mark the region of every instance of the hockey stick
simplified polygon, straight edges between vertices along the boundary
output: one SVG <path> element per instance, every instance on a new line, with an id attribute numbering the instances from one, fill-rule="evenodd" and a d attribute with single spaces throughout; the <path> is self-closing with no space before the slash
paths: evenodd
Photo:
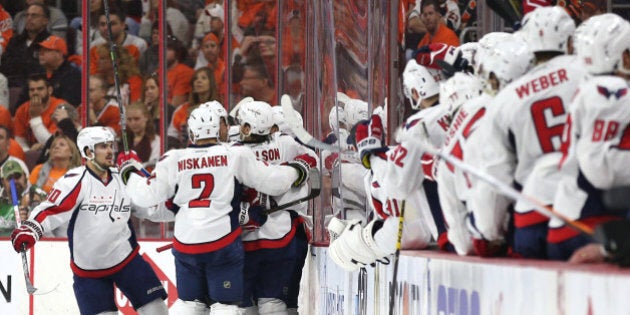
<path id="1" fill-rule="evenodd" d="M 51 289 L 47 291 L 42 291 L 34 287 L 32 283 L 30 278 L 30 274 L 28 264 L 28 260 L 26 254 L 26 247 L 24 243 L 20 252 L 22 261 L 22 265 L 26 287 L 27 291 L 29 295 L 41 295 L 49 293 L 55 290 L 58 285 Z M 19 205 L 15 181 L 12 177 L 10 183 L 11 194 L 14 212 L 15 219 L 18 227 L 21 225 L 21 221 L 19 211 Z"/>
<path id="2" fill-rule="evenodd" d="M 367 271 L 365 267 L 361 267 L 359 271 L 358 278 L 358 315 L 366 315 L 367 313 Z"/>
<path id="3" fill-rule="evenodd" d="M 393 263 L 394 270 L 393 271 L 391 287 L 390 293 L 389 308 L 389 315 L 393 315 L 394 313 L 395 300 L 395 296 L 397 285 L 397 280 L 399 261 L 402 239 L 403 231 L 403 227 L 405 207 L 405 200 L 403 200 L 401 206 L 401 210 L 399 218 L 398 233 L 396 246 L 396 250 L 394 254 Z"/>
<path id="4" fill-rule="evenodd" d="M 571 219 L 561 214 L 549 207 L 544 203 L 530 196 L 526 195 L 492 176 L 479 170 L 457 158 L 449 154 L 437 149 L 425 139 L 423 143 L 427 153 L 438 156 L 469 174 L 493 186 L 500 193 L 515 200 L 523 201 L 531 205 L 535 211 L 547 217 L 558 219 L 575 230 L 587 236 L 591 237 L 594 233 L 592 228 L 580 222 Z M 423 125 L 426 133 L 426 128 L 423 121 Z"/>
<path id="5" fill-rule="evenodd" d="M 121 95 L 119 77 L 118 64 L 116 58 L 117 49 L 117 45 L 114 41 L 113 36 L 109 11 L 109 7 L 108 0 L 103 0 L 104 11 L 105 15 L 108 32 L 108 36 L 110 44 L 110 58 L 113 66 L 114 76 L 114 83 L 116 92 L 116 96 L 120 116 L 121 134 L 124 154 L 129 154 L 129 149 L 127 136 L 126 131 L 126 115 Z M 145 169 L 143 168 L 139 170 L 144 174 L 145 177 L 149 177 L 150 173 Z"/>
<path id="6" fill-rule="evenodd" d="M 311 168 L 309 172 L 309 178 L 308 180 L 310 191 L 308 195 L 304 197 L 298 199 L 265 211 L 264 214 L 268 215 L 278 211 L 286 209 L 293 206 L 309 200 L 319 196 L 321 189 L 321 182 L 319 170 L 315 168 Z"/>
<path id="7" fill-rule="evenodd" d="M 287 124 L 293 132 L 296 137 L 305 145 L 310 147 L 333 152 L 341 152 L 341 148 L 336 146 L 331 145 L 323 142 L 316 139 L 304 129 L 303 125 L 301 125 L 293 107 L 292 102 L 290 98 L 286 93 L 281 98 L 281 105 L 283 109 L 284 116 Z"/>

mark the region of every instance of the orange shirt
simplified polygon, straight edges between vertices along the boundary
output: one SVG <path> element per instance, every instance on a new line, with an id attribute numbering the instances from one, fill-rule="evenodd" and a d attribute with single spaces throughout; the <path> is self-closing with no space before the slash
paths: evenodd
<path id="1" fill-rule="evenodd" d="M 9 129 L 12 133 L 13 131 L 13 124 L 11 115 L 9 110 L 3 106 L 0 106 L 0 125 L 5 127 Z"/>
<path id="2" fill-rule="evenodd" d="M 213 70 L 216 86 L 220 96 L 221 100 L 225 101 L 227 92 L 225 82 L 226 81 L 224 76 L 225 74 L 225 62 L 221 58 L 217 58 L 217 65 L 215 68 L 212 64 L 208 63 L 207 67 Z"/>
<path id="3" fill-rule="evenodd" d="M 98 64 L 100 57 L 97 50 L 98 46 L 94 46 L 90 48 L 90 74 L 98 74 Z M 139 48 L 133 45 L 127 45 L 125 47 L 129 53 L 134 59 L 137 63 L 140 57 L 140 52 Z"/>
<path id="4" fill-rule="evenodd" d="M 186 102 L 177 107 L 174 112 L 173 115 L 171 123 L 171 127 L 173 127 L 177 132 L 179 137 L 180 136 L 181 136 L 183 131 L 184 131 L 182 127 L 186 126 L 187 125 L 188 115 L 188 109 L 190 106 L 188 102 Z"/>
<path id="5" fill-rule="evenodd" d="M 143 82 L 142 77 L 138 75 L 134 75 L 128 79 L 129 88 L 130 88 L 129 104 L 133 103 L 133 102 L 141 100 L 142 94 L 142 86 Z"/>
<path id="6" fill-rule="evenodd" d="M 30 101 L 27 101 L 18 108 L 15 115 L 14 124 L 14 133 L 16 137 L 24 137 L 30 145 L 35 144 L 37 140 L 31 130 L 29 122 L 31 118 L 29 113 Z M 58 105 L 69 103 L 67 101 L 50 96 L 49 105 L 41 114 L 42 120 L 44 125 L 52 135 L 58 129 L 51 117 Z"/>
<path id="7" fill-rule="evenodd" d="M 0 43 L 4 51 L 6 48 L 9 41 L 13 35 L 13 22 L 11 17 L 9 13 L 0 5 L 0 33 L 3 39 Z"/>
<path id="8" fill-rule="evenodd" d="M 184 64 L 179 63 L 172 68 L 167 71 L 167 79 L 168 85 L 167 98 L 167 102 L 171 104 L 173 96 L 179 96 L 188 94 L 192 89 L 191 84 L 192 78 L 194 74 L 194 70 L 190 67 Z"/>
<path id="9" fill-rule="evenodd" d="M 10 143 L 8 152 L 10 156 L 12 156 L 21 159 L 23 162 L 25 159 L 25 154 L 21 146 L 14 139 L 10 139 Z"/>
<path id="10" fill-rule="evenodd" d="M 67 169 L 63 169 L 52 167 L 47 179 L 41 187 L 46 193 L 50 193 L 55 182 L 67 172 Z M 35 185 L 40 175 L 40 172 L 44 164 L 39 164 L 32 169 L 31 173 L 30 171 L 29 181 L 31 185 Z"/>
<path id="11" fill-rule="evenodd" d="M 111 127 L 115 131 L 117 135 L 121 135 L 120 116 L 120 112 L 118 106 L 116 102 L 112 100 L 113 101 L 108 102 L 105 106 L 100 112 L 96 112 L 97 120 L 93 125 L 98 126 Z M 79 113 L 84 113 L 83 104 L 78 109 Z M 82 119 L 84 119 L 84 115 L 82 115 Z"/>
<path id="12" fill-rule="evenodd" d="M 428 31 L 420 41 L 417 47 L 419 48 L 426 45 L 436 43 L 444 43 L 456 47 L 460 45 L 459 39 L 455 33 L 443 23 L 439 23 L 438 29 L 433 37 Z"/>

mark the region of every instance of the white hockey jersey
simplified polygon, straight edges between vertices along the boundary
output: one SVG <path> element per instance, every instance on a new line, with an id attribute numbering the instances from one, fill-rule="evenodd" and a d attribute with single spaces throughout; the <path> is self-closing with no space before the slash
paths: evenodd
<path id="1" fill-rule="evenodd" d="M 447 227 L 448 238 L 459 255 L 467 255 L 473 252 L 471 235 L 467 228 L 466 219 L 468 212 L 465 204 L 472 186 L 472 178 L 453 165 L 443 160 L 437 160 L 435 168 L 435 174 L 438 185 L 438 190 L 441 207 Z M 486 111 L 486 105 L 490 103 L 493 97 L 485 93 L 480 96 L 467 102 L 461 106 L 452 121 L 442 151 L 458 159 L 464 161 L 469 152 L 465 150 L 468 140 L 481 123 Z"/>
<path id="2" fill-rule="evenodd" d="M 567 108 L 579 84 L 587 75 L 584 67 L 579 67 L 579 60 L 573 56 L 558 56 L 543 64 L 537 66 L 499 92 L 487 109 L 485 121 L 477 131 L 484 141 L 484 146 L 476 150 L 482 150 L 482 158 L 479 165 L 480 170 L 507 184 L 513 184 L 518 188 L 525 184 L 537 160 L 546 154 L 557 152 L 560 148 L 561 138 L 567 114 Z M 473 212 L 477 228 L 487 240 L 497 240 L 503 237 L 502 227 L 506 217 L 509 200 L 499 194 L 487 183 L 478 180 L 470 200 L 470 208 Z M 523 212 L 524 225 L 546 219 L 537 215 L 530 216 Z M 515 219 L 519 220 L 518 212 Z"/>
<path id="3" fill-rule="evenodd" d="M 582 84 L 571 106 L 570 115 L 565 131 L 566 137 L 563 146 L 560 170 L 562 176 L 554 200 L 554 210 L 574 220 L 584 219 L 590 217 L 611 215 L 603 209 L 598 192 L 615 187 L 630 185 L 630 170 L 627 165 L 630 158 L 630 95 L 628 81 L 614 76 L 596 76 Z M 559 242 L 578 234 L 573 230 L 565 226 L 562 222 L 553 218 L 550 222 L 549 240 Z M 602 221 L 590 219 L 587 224 L 593 226 Z M 587 206 L 588 198 L 594 199 Z"/>
<path id="4" fill-rule="evenodd" d="M 95 174 L 84 165 L 70 170 L 55 183 L 47 199 L 32 210 L 29 219 L 40 223 L 44 231 L 49 231 L 68 223 L 67 232 L 71 256 L 71 269 L 77 275 L 90 278 L 102 277 L 110 275 L 116 272 L 126 265 L 138 253 L 139 247 L 130 220 L 133 204 L 131 199 L 126 192 L 116 169 L 110 168 L 109 182 L 105 183 Z"/>
<path id="5" fill-rule="evenodd" d="M 156 166 L 152 175 L 148 180 L 136 174 L 132 174 L 126 188 L 134 203 L 144 207 L 155 207 L 169 200 L 178 208 L 175 218 L 174 235 L 174 249 L 184 253 L 193 254 L 216 251 L 228 245 L 238 238 L 241 234 L 238 218 L 242 185 L 252 187 L 261 192 L 271 195 L 279 195 L 289 190 L 297 178 L 297 172 L 290 166 L 272 166 L 257 160 L 253 152 L 247 147 L 235 145 L 216 144 L 204 146 L 193 146 L 183 149 L 172 150 L 164 154 Z"/>
<path id="6" fill-rule="evenodd" d="M 250 251 L 265 248 L 280 248 L 286 246 L 293 238 L 295 234 L 297 226 L 302 222 L 288 211 L 278 211 L 269 215 L 266 222 L 260 228 L 253 230 L 247 230 L 243 232 L 242 237 L 245 250 Z M 308 154 L 317 159 L 316 155 L 313 151 L 298 143 L 290 136 L 277 132 L 272 135 L 269 141 L 260 143 L 247 143 L 242 145 L 251 149 L 254 153 L 257 159 L 266 163 L 273 165 L 278 165 L 283 163 L 292 161 L 297 155 Z M 272 204 L 271 199 L 278 205 L 285 204 L 308 195 L 310 190 L 306 184 L 280 193 L 267 193 L 270 199 L 264 203 L 269 210 Z M 304 202 L 286 210 L 292 210 L 298 215 L 306 216 L 308 203 Z M 255 189 L 260 192 L 264 192 L 256 187 L 247 185 L 248 186 Z"/>

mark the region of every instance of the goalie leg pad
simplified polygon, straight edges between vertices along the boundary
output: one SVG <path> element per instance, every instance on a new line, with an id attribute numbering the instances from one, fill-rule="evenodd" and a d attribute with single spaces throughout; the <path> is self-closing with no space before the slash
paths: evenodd
<path id="1" fill-rule="evenodd" d="M 388 257 L 395 252 L 398 235 L 398 227 L 399 219 L 396 217 L 389 217 L 386 221 L 377 220 L 373 220 L 364 228 L 363 235 L 363 239 L 372 252 L 379 261 L 386 264 L 389 263 Z"/>
<path id="2" fill-rule="evenodd" d="M 274 298 L 258 298 L 258 310 L 260 315 L 287 315 L 287 309 L 286 305 L 282 300 Z"/>
<path id="3" fill-rule="evenodd" d="M 370 249 L 365 243 L 362 236 L 363 230 L 359 220 L 352 220 L 347 222 L 347 224 L 343 231 L 335 241 L 331 242 L 329 249 L 329 254 L 332 260 L 343 269 L 351 272 L 374 262 L 376 258 L 373 254 Z"/>
<path id="4" fill-rule="evenodd" d="M 329 222 L 327 227 L 329 234 L 330 239 L 330 243 L 331 243 L 339 237 L 339 236 L 344 230 L 346 226 L 346 222 L 336 217 L 332 217 Z"/>

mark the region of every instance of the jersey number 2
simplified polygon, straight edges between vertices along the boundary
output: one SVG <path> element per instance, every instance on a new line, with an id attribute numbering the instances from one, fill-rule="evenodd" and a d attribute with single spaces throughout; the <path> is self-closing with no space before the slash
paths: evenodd
<path id="1" fill-rule="evenodd" d="M 189 208 L 209 207 L 211 202 L 209 198 L 214 188 L 214 176 L 211 174 L 196 174 L 192 176 L 192 188 L 198 189 L 203 188 L 198 198 L 194 200 L 189 201 Z"/>

